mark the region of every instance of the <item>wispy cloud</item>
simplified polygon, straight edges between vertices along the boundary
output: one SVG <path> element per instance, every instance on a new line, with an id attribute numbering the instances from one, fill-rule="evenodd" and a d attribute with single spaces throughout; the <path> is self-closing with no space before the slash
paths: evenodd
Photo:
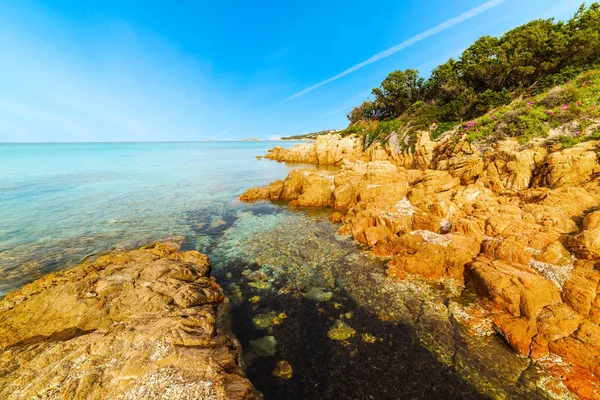
<path id="1" fill-rule="evenodd" d="M 289 50 L 289 46 L 286 46 L 286 47 L 276 52 L 270 54 L 266 56 L 265 60 L 268 61 L 273 61 L 279 59 L 287 54 Z"/>
<path id="2" fill-rule="evenodd" d="M 489 9 L 498 6 L 507 0 L 491 0 L 458 16 L 448 20 L 441 24 L 404 41 L 403 42 L 377 54 L 366 60 L 357 64 L 334 76 L 318 83 L 288 97 L 286 101 L 299 97 L 313 90 L 339 79 L 368 65 L 385 58 L 399 51 L 416 43 L 474 17 Z"/>

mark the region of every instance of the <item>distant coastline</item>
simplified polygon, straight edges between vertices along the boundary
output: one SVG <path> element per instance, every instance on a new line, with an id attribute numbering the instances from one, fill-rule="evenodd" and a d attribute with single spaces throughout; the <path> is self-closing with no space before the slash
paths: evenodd
<path id="1" fill-rule="evenodd" d="M 331 130 L 326 130 L 310 133 L 304 134 L 285 137 L 281 137 L 280 140 L 314 140 L 319 136 L 331 134 L 339 132 L 339 130 L 333 129 Z"/>

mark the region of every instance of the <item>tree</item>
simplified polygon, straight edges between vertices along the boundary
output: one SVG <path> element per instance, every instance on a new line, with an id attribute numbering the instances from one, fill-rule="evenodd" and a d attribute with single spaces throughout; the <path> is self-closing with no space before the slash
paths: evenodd
<path id="1" fill-rule="evenodd" d="M 350 113 L 347 116 L 351 124 L 366 120 L 380 119 L 384 116 L 380 113 L 384 110 L 374 101 L 365 100 L 360 106 L 354 107 Z"/>
<path id="2" fill-rule="evenodd" d="M 411 69 L 403 71 L 395 71 L 389 74 L 384 80 L 379 88 L 375 88 L 372 92 L 375 96 L 375 100 L 382 108 L 380 113 L 383 118 L 394 118 L 401 115 L 415 102 L 423 99 L 424 92 L 425 80 L 419 76 L 419 71 Z"/>

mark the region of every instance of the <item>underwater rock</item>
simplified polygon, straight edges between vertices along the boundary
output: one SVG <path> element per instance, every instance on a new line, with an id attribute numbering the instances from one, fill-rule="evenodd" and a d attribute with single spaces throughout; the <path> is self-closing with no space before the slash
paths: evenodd
<path id="1" fill-rule="evenodd" d="M 259 301 L 260 303 L 261 297 L 259 296 L 253 296 L 249 298 L 248 301 L 254 304 L 258 303 Z"/>
<path id="2" fill-rule="evenodd" d="M 266 290 L 271 288 L 271 284 L 268 282 L 263 281 L 259 281 L 257 282 L 252 282 L 248 283 L 249 286 L 256 289 L 261 290 Z"/>
<path id="3" fill-rule="evenodd" d="M 92 398 L 155 398 L 166 393 L 173 399 L 205 398 L 226 399 L 257 399 L 254 389 L 239 367 L 239 354 L 234 350 L 236 341 L 224 328 L 227 303 L 218 284 L 209 276 L 210 262 L 206 256 L 195 251 L 179 252 L 177 243 L 157 243 L 132 251 L 116 251 L 92 261 L 87 261 L 73 268 L 50 274 L 10 294 L 0 304 L 0 371 L 0 398 L 54 398 L 69 399 Z"/>
<path id="4" fill-rule="evenodd" d="M 284 313 L 278 313 L 274 311 L 269 312 L 256 315 L 253 319 L 253 323 L 256 328 L 261 329 L 266 329 L 274 325 L 278 325 L 282 323 L 288 316 Z"/>
<path id="5" fill-rule="evenodd" d="M 365 342 L 370 344 L 375 343 L 375 342 L 377 339 L 376 337 L 368 333 L 362 333 L 361 335 L 361 339 Z"/>
<path id="6" fill-rule="evenodd" d="M 278 377 L 282 379 L 288 379 L 292 378 L 293 372 L 292 366 L 286 361 L 279 361 L 273 371 L 272 375 Z"/>
<path id="7" fill-rule="evenodd" d="M 335 321 L 334 325 L 328 332 L 328 337 L 333 340 L 337 340 L 342 341 L 350 338 L 356 335 L 356 331 L 352 327 L 343 321 L 339 319 Z"/>
<path id="8" fill-rule="evenodd" d="M 328 292 L 321 288 L 317 287 L 311 287 L 307 292 L 303 294 L 304 297 L 313 301 L 318 302 L 326 302 L 330 300 L 332 298 L 333 294 L 332 292 Z"/>
<path id="9" fill-rule="evenodd" d="M 276 350 L 277 342 L 274 336 L 266 336 L 259 339 L 249 341 L 250 343 L 251 351 L 258 356 L 272 356 L 276 354 Z"/>

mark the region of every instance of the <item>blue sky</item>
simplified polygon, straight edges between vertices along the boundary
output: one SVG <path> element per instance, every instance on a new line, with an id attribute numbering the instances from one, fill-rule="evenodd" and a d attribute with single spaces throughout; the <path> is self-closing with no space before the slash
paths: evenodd
<path id="1" fill-rule="evenodd" d="M 438 64 L 458 55 L 481 35 L 499 35 L 516 26 L 536 18 L 569 19 L 582 2 L 578 0 L 448 0 L 413 1 L 383 0 L 367 2 L 306 0 L 301 2 L 265 1 L 158 1 L 150 0 L 54 1 L 0 0 L 0 142 L 69 141 L 231 140 L 252 137 L 268 138 L 345 127 L 347 111 L 365 99 L 390 71 L 416 67 L 425 77 Z"/>

